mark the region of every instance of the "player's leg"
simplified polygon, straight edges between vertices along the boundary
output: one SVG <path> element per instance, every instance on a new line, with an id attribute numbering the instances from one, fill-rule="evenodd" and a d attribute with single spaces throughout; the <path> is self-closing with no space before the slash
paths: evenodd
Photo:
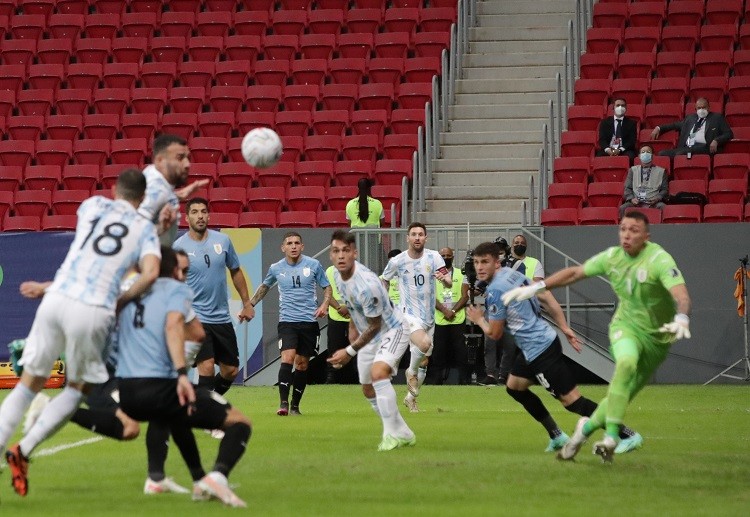
<path id="1" fill-rule="evenodd" d="M 307 384 L 308 374 L 309 358 L 316 354 L 319 346 L 319 327 L 316 321 L 311 323 L 298 323 L 298 347 L 297 351 L 298 355 L 295 359 L 295 368 L 293 380 L 293 390 L 290 410 L 290 414 L 295 415 L 300 415 L 299 406 Z"/>
<path id="2" fill-rule="evenodd" d="M 298 335 L 291 323 L 279 322 L 278 327 L 278 332 L 281 345 L 281 357 L 278 377 L 278 381 L 280 404 L 277 414 L 281 416 L 286 416 L 289 412 L 289 393 L 294 380 L 293 369 L 297 352 L 298 342 Z"/>
<path id="3" fill-rule="evenodd" d="M 215 325 L 214 354 L 215 360 L 219 365 L 219 372 L 215 375 L 214 384 L 214 390 L 221 395 L 225 394 L 230 388 L 239 371 L 239 351 L 236 336 L 233 325 L 230 322 L 225 324 Z"/>
<path id="4" fill-rule="evenodd" d="M 170 432 L 170 425 L 163 420 L 152 420 L 148 425 L 146 440 L 148 475 L 144 485 L 144 494 L 149 495 L 168 493 L 176 493 L 185 494 L 191 491 L 175 482 L 172 478 L 166 476 L 165 467 L 168 451 Z M 181 438 L 188 444 L 187 449 L 183 457 L 191 458 L 194 463 L 195 475 L 199 475 L 201 470 L 199 456 L 196 462 L 190 451 L 190 438 Z"/>
<path id="5" fill-rule="evenodd" d="M 202 345 L 195 359 L 195 366 L 198 373 L 198 385 L 209 390 L 215 389 L 215 358 L 216 352 L 215 350 L 217 338 L 215 331 L 216 325 L 210 324 L 203 325 L 205 333 L 205 337 Z"/>
<path id="6" fill-rule="evenodd" d="M 119 393 L 117 379 L 111 375 L 107 382 L 100 384 L 95 384 L 87 387 L 85 400 L 87 408 L 79 407 L 71 418 L 71 422 L 91 431 L 120 441 L 133 440 L 139 435 L 140 429 L 138 422 L 131 418 L 119 408 Z"/>
<path id="7" fill-rule="evenodd" d="M 368 402 L 375 413 L 380 417 L 377 401 L 377 397 L 372 382 L 371 371 L 377 349 L 374 345 L 368 344 L 360 350 L 356 357 L 359 383 L 361 384 L 363 393 Z"/>

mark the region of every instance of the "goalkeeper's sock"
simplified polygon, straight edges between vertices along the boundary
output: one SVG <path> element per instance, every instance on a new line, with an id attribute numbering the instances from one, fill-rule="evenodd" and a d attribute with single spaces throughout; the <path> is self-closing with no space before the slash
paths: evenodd
<path id="1" fill-rule="evenodd" d="M 124 426 L 114 412 L 104 410 L 85 408 L 78 408 L 71 418 L 72 422 L 90 431 L 118 440 L 123 440 L 124 430 Z"/>
<path id="2" fill-rule="evenodd" d="M 155 421 L 149 423 L 146 435 L 147 461 L 148 465 L 148 474 L 150 479 L 157 482 L 165 479 L 165 464 L 168 452 L 169 442 L 169 427 L 159 422 Z"/>
<path id="3" fill-rule="evenodd" d="M 637 372 L 637 357 L 630 355 L 621 355 L 616 358 L 616 364 L 614 373 L 609 386 L 607 398 L 608 400 L 608 406 L 606 414 L 606 434 L 616 439 L 619 437 L 620 427 L 622 424 L 628 403 L 630 399 L 630 391 L 628 387 L 632 385 L 633 380 Z"/>

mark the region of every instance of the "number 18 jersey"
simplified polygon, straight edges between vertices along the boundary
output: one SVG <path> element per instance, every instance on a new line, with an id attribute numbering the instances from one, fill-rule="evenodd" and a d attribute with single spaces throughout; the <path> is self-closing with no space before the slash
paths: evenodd
<path id="1" fill-rule="evenodd" d="M 434 275 L 437 270 L 445 267 L 445 262 L 438 252 L 430 249 L 424 249 L 421 257 L 413 260 L 408 254 L 408 250 L 390 259 L 381 277 L 387 281 L 398 277 L 400 299 L 399 306 L 404 312 L 419 319 L 428 327 L 432 327 L 435 322 L 434 318 L 436 289 Z"/>
<path id="2" fill-rule="evenodd" d="M 121 200 L 111 200 L 101 196 L 95 196 L 84 201 L 77 211 L 78 219 L 75 236 L 63 263 L 56 273 L 54 281 L 47 291 L 56 292 L 89 305 L 105 307 L 114 310 L 120 291 L 120 283 L 125 273 L 145 256 L 150 254 L 161 258 L 160 246 L 154 225 L 134 209 L 128 202 Z"/>

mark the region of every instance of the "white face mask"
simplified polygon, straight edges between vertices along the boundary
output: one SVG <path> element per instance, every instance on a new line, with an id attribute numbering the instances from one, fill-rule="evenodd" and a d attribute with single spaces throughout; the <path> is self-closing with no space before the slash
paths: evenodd
<path id="1" fill-rule="evenodd" d="M 623 116 L 626 112 L 626 107 L 624 106 L 618 106 L 614 108 L 614 114 L 618 117 L 619 117 Z"/>
<path id="2" fill-rule="evenodd" d="M 708 111 L 707 109 L 698 109 L 696 112 L 699 118 L 706 118 Z"/>

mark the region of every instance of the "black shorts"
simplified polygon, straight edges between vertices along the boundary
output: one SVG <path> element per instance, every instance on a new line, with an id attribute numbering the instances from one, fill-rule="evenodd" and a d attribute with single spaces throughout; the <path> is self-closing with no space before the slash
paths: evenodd
<path id="1" fill-rule="evenodd" d="M 117 379 L 112 376 L 105 382 L 100 384 L 90 384 L 85 398 L 85 402 L 90 409 L 103 410 L 114 412 L 119 408 L 119 387 Z"/>
<path id="2" fill-rule="evenodd" d="M 203 326 L 206 336 L 199 352 L 196 357 L 196 364 L 208 359 L 214 359 L 217 363 L 230 366 L 239 366 L 239 354 L 236 336 L 233 325 L 229 323 L 214 324 L 204 323 Z"/>
<path id="3" fill-rule="evenodd" d="M 329 318 L 327 329 L 327 345 L 328 349 L 331 354 L 337 350 L 344 348 L 350 344 L 348 339 L 349 323 L 350 322 L 344 321 L 333 320 Z"/>
<path id="4" fill-rule="evenodd" d="M 119 379 L 120 397 L 120 408 L 132 418 L 139 421 L 158 421 L 174 423 L 184 420 L 189 427 L 208 429 L 218 429 L 222 427 L 226 418 L 227 410 L 232 407 L 221 395 L 198 386 L 194 386 L 196 397 L 195 408 L 191 415 L 187 415 L 187 406 L 180 405 L 176 390 L 177 379 L 146 378 L 131 378 L 127 379 Z"/>
<path id="5" fill-rule="evenodd" d="M 560 339 L 556 337 L 549 347 L 539 356 L 530 363 L 527 363 L 522 353 L 518 353 L 510 373 L 515 376 L 534 380 L 548 391 L 555 398 L 568 393 L 577 386 L 573 375 L 564 360 Z"/>
<path id="6" fill-rule="evenodd" d="M 296 353 L 304 357 L 311 357 L 317 353 L 319 341 L 320 330 L 317 322 L 279 322 L 278 327 L 278 332 L 281 343 L 280 350 L 296 350 Z"/>

